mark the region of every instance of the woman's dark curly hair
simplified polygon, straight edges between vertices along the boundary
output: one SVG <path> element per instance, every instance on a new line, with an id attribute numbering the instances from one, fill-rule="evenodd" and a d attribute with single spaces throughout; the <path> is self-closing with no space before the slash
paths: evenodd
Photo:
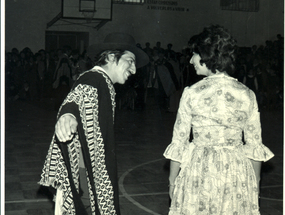
<path id="1" fill-rule="evenodd" d="M 234 73 L 235 55 L 236 46 L 236 42 L 228 32 L 227 30 L 222 27 L 218 25 L 211 25 L 211 26 L 204 28 L 203 32 L 190 38 L 188 44 L 192 50 L 192 52 L 199 54 L 201 58 L 200 63 L 205 63 L 208 69 L 210 69 L 214 74 L 217 70 L 221 72 L 226 72 L 230 75 Z"/>

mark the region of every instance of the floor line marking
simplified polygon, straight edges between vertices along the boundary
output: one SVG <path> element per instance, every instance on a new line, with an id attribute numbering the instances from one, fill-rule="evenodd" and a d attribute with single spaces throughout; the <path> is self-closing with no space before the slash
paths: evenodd
<path id="1" fill-rule="evenodd" d="M 131 168 L 124 173 L 122 175 L 119 180 L 119 187 L 122 193 L 123 194 L 118 196 L 121 197 L 123 197 L 122 196 L 126 198 L 135 205 L 143 210 L 144 210 L 154 215 L 161 215 L 147 208 L 136 201 L 131 197 L 142 196 L 161 195 L 168 195 L 168 192 L 145 193 L 133 194 L 128 194 L 125 189 L 123 183 L 125 178 L 130 172 L 139 167 L 152 163 L 162 160 L 164 160 L 164 158 L 160 158 L 162 159 L 158 159 L 151 161 L 143 163 L 132 168 Z M 46 199 L 26 199 L 22 200 L 11 200 L 5 201 L 5 204 L 20 203 L 25 203 L 44 202 L 49 202 L 52 200 Z M 279 199 L 264 197 L 261 196 L 260 198 L 266 200 L 274 201 L 278 201 L 282 202 L 283 200 L 284 199 Z M 261 188 L 266 188 L 283 187 L 283 185 L 270 185 L 266 186 L 261 186 Z"/>
<path id="2" fill-rule="evenodd" d="M 48 202 L 52 200 L 46 199 L 34 199 L 28 200 L 30 199 L 25 199 L 23 200 L 11 200 L 5 201 L 5 204 L 18 203 L 27 203 L 42 202 Z"/>
<path id="3" fill-rule="evenodd" d="M 159 192 L 157 193 L 147 193 L 133 194 L 127 194 L 131 197 L 140 196 L 147 196 L 162 195 L 167 195 L 170 193 L 166 192 Z M 122 196 L 124 195 L 119 195 Z"/>
<path id="4" fill-rule="evenodd" d="M 25 199 L 23 200 L 11 200 L 5 201 L 5 204 L 20 203 L 26 203 L 43 202 L 48 202 L 52 200 L 46 199 Z M 141 196 L 146 196 L 163 195 L 168 195 L 168 192 L 157 192 L 155 193 L 142 193 L 134 194 L 130 194 L 128 195 L 132 197 Z M 124 195 L 119 195 L 119 197 L 124 197 Z"/>
<path id="5" fill-rule="evenodd" d="M 30 200 L 27 199 L 23 200 L 11 200 L 5 201 L 5 204 L 20 203 L 26 203 L 43 202 L 50 202 L 50 200 L 46 199 L 38 199 Z M 127 194 L 131 197 L 141 196 L 145 196 L 162 195 L 168 195 L 168 192 L 159 192 L 155 193 L 148 193 L 132 194 Z M 263 197 L 261 196 L 260 198 L 265 200 L 278 201 L 283 201 L 282 199 L 278 199 Z M 126 197 L 123 195 L 119 195 L 119 197 Z"/>
<path id="6" fill-rule="evenodd" d="M 259 188 L 270 188 L 279 187 L 283 187 L 283 185 L 269 185 L 267 186 L 262 186 Z"/>
<path id="7" fill-rule="evenodd" d="M 143 210 L 151 214 L 156 215 L 161 215 L 149 209 L 142 205 L 138 202 L 133 199 L 132 197 L 136 196 L 155 195 L 165 195 L 169 193 L 165 192 L 167 193 L 157 193 L 139 194 L 128 194 L 125 189 L 123 183 L 125 178 L 130 172 L 139 167 L 152 163 L 162 160 L 164 160 L 164 158 L 160 158 L 162 159 L 158 159 L 140 164 L 134 167 L 129 169 L 125 172 L 122 175 L 119 179 L 119 186 L 120 190 L 122 193 L 123 194 L 119 196 L 123 196 L 126 198 L 132 203 Z M 263 197 L 260 197 L 261 199 L 275 201 L 283 201 L 283 199 L 279 199 Z M 277 187 L 281 187 L 284 185 L 270 185 L 268 186 L 263 186 L 260 188 L 270 188 Z"/>
<path id="8" fill-rule="evenodd" d="M 152 161 L 146 162 L 129 169 L 125 172 L 122 175 L 119 179 L 119 185 L 120 191 L 121 191 L 123 196 L 126 198 L 132 203 L 141 209 L 153 215 L 161 215 L 157 213 L 142 205 L 138 202 L 133 199 L 126 191 L 123 184 L 125 178 L 130 172 L 139 167 L 152 163 L 162 160 L 164 160 L 164 158 L 160 158 L 162 159 L 157 159 Z"/>
<path id="9" fill-rule="evenodd" d="M 278 201 L 283 202 L 283 199 L 277 199 L 264 197 L 260 197 L 260 199 L 268 200 L 273 201 Z"/>

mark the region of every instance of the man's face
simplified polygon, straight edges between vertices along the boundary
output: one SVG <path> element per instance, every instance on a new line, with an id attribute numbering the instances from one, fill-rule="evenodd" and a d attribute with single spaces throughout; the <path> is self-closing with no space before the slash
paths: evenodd
<path id="1" fill-rule="evenodd" d="M 124 84 L 130 75 L 135 74 L 136 72 L 136 68 L 135 63 L 136 65 L 135 56 L 132 52 L 126 51 L 125 50 L 125 54 L 123 54 L 117 64 L 115 61 L 114 71 L 114 77 L 113 82 L 115 83 Z"/>

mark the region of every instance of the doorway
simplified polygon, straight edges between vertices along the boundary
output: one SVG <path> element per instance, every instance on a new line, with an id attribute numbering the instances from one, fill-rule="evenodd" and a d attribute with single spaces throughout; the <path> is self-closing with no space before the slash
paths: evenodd
<path id="1" fill-rule="evenodd" d="M 61 49 L 65 46 L 69 46 L 73 50 L 78 50 L 81 55 L 85 49 L 88 47 L 89 43 L 89 32 L 77 32 L 57 31 L 46 31 L 45 36 L 45 49 L 46 51 L 50 51 L 54 50 Z"/>

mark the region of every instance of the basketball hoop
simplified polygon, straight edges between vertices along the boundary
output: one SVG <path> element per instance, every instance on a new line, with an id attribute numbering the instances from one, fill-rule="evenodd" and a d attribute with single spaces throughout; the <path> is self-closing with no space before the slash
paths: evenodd
<path id="1" fill-rule="evenodd" d="M 82 14 L 84 17 L 87 23 L 91 23 L 94 16 L 94 11 L 83 11 Z"/>

